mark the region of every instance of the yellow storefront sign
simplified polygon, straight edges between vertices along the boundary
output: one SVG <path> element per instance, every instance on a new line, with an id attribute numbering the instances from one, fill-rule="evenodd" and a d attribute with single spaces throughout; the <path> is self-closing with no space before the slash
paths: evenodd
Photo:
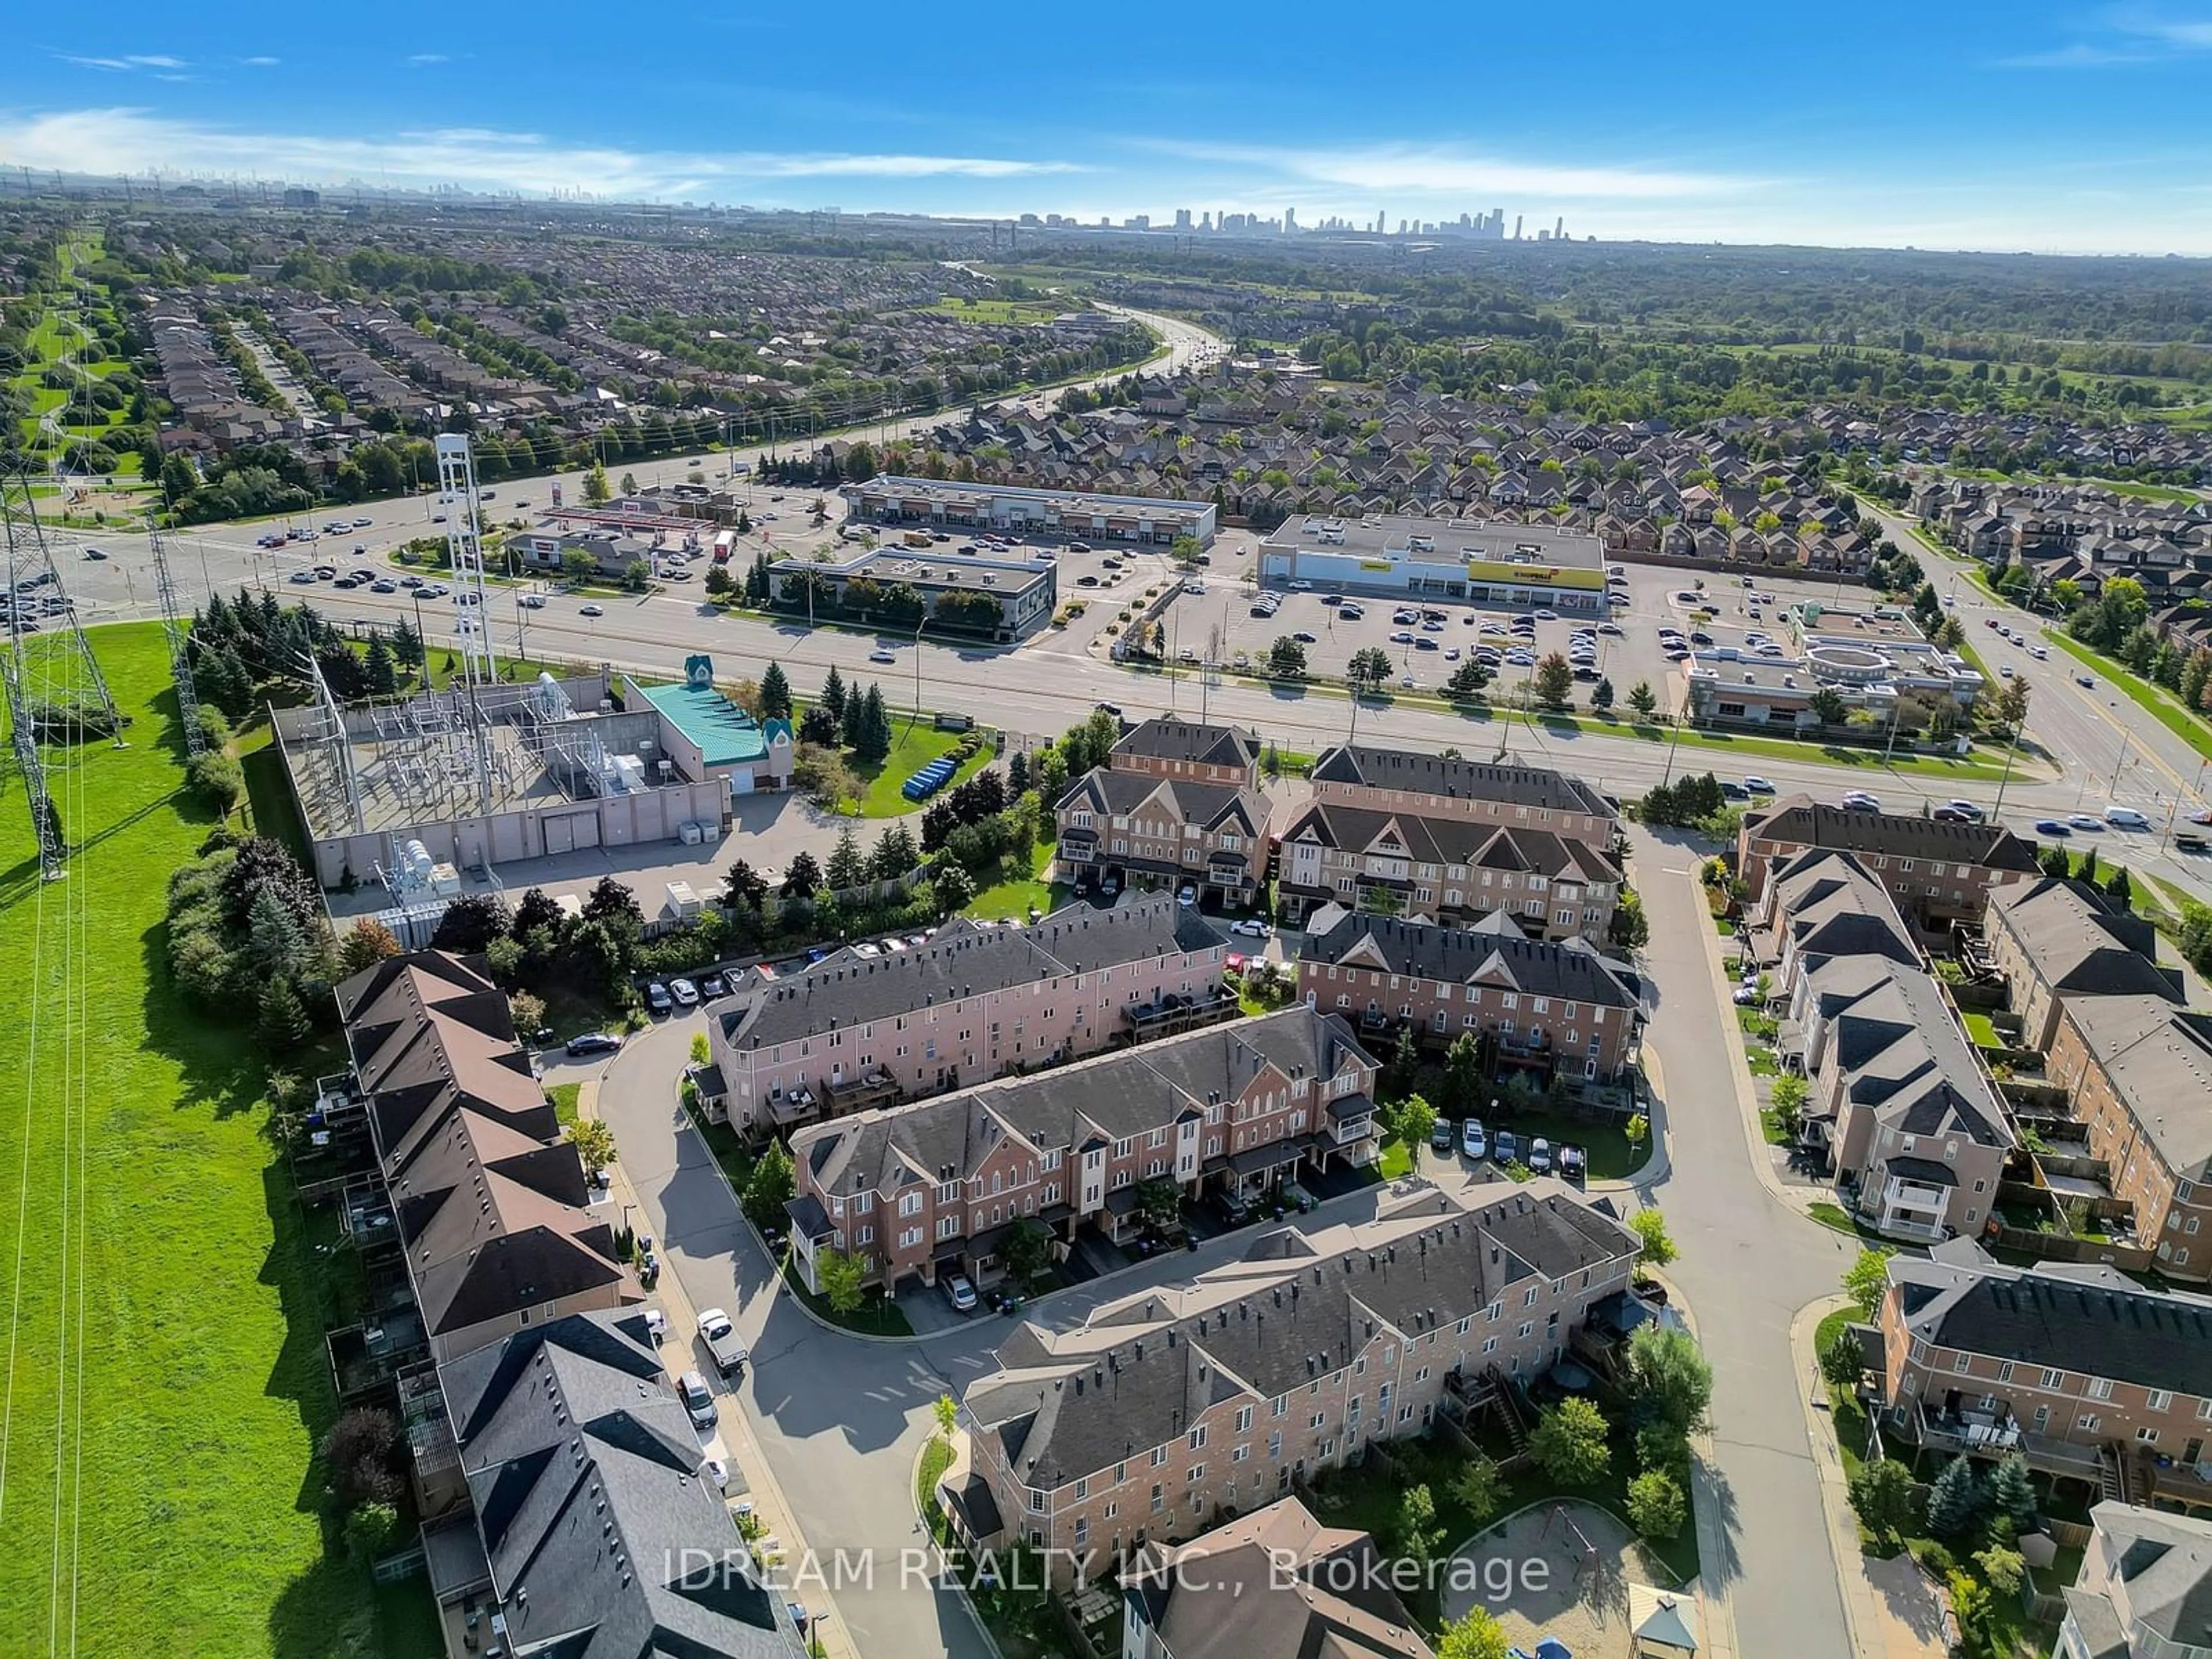
<path id="1" fill-rule="evenodd" d="M 1362 560 L 1358 562 L 1358 568 L 1363 570 L 1386 572 L 1393 571 L 1396 568 L 1392 561 L 1386 560 Z"/>

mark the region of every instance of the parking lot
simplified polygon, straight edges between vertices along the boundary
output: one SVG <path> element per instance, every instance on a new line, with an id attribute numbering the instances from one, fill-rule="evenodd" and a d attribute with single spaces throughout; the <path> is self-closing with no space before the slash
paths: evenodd
<path id="1" fill-rule="evenodd" d="M 1309 674 L 1340 679 L 1354 653 L 1373 646 L 1389 655 L 1397 686 L 1425 691 L 1440 690 L 1471 650 L 1486 647 L 1499 654 L 1492 695 L 1510 696 L 1547 653 L 1567 650 L 1577 628 L 1597 627 L 1594 672 L 1611 679 L 1619 697 L 1639 680 L 1648 680 L 1663 701 L 1670 660 L 1658 635 L 1662 626 L 1677 628 L 1699 646 L 1747 647 L 1748 635 L 1765 631 L 1788 649 L 1790 635 L 1780 616 L 1788 605 L 1812 600 L 1832 607 L 1838 603 L 1835 583 L 1756 574 L 1749 588 L 1737 576 L 1630 563 L 1610 566 L 1625 578 L 1613 589 L 1627 597 L 1604 617 L 1542 616 L 1535 610 L 1346 592 L 1348 606 L 1327 604 L 1331 593 L 1271 590 L 1280 604 L 1271 617 L 1252 614 L 1261 592 L 1251 579 L 1252 564 L 1216 558 L 1215 567 L 1195 573 L 1206 591 L 1177 597 L 1165 619 L 1180 651 L 1202 654 L 1215 628 L 1220 629 L 1225 662 L 1261 665 L 1274 640 L 1287 634 L 1306 646 Z M 1840 604 L 1849 611 L 1871 605 L 1867 590 L 1845 586 Z M 1694 628 L 1689 614 L 1702 605 L 1716 613 L 1702 628 Z M 1516 617 L 1527 618 L 1534 630 L 1510 633 Z M 1512 655 L 1517 645 L 1528 660 Z"/>

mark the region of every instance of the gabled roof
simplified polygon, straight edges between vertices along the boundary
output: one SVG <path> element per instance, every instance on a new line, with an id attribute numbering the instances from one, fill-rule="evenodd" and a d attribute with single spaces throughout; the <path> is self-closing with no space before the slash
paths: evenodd
<path id="1" fill-rule="evenodd" d="M 1534 874 L 1595 883 L 1620 883 L 1623 874 L 1609 858 L 1583 842 L 1541 829 L 1498 825 L 1440 816 L 1421 816 L 1411 811 L 1368 807 L 1316 799 L 1302 808 L 1277 835 L 1284 845 L 1309 841 L 1328 848 L 1358 854 L 1387 841 L 1414 862 Z M 1480 892 L 1470 895 L 1470 902 L 1480 902 Z"/>
<path id="2" fill-rule="evenodd" d="M 2006 884 L 1990 895 L 1989 927 L 2006 929 L 2017 941 L 2036 974 L 2056 993 L 2107 995 L 2149 994 L 2178 1004 L 2184 1000 L 2179 971 L 2160 969 L 2155 961 L 2155 933 L 2148 922 L 2130 914 L 2118 913 L 2087 884 L 2046 876 L 2035 881 Z"/>
<path id="3" fill-rule="evenodd" d="M 737 1538 L 717 1488 L 700 1475 L 703 1455 L 684 1407 L 661 1380 L 659 1359 L 641 1312 L 577 1315 L 521 1332 L 441 1366 L 440 1376 L 513 1651 L 556 1654 L 562 1659 L 633 1659 L 641 1655 L 683 1655 L 702 1659 L 795 1659 L 800 1646 L 782 1597 L 743 1571 Z"/>
<path id="4" fill-rule="evenodd" d="M 2212 1181 L 2212 1014 L 2179 1008 L 2163 994 L 2069 997 L 2063 1011 L 2118 1097 L 2175 1177 L 2197 1182 Z"/>
<path id="5" fill-rule="evenodd" d="M 1585 782 L 1553 769 L 1517 764 L 1498 764 L 1446 757 L 1429 751 L 1395 749 L 1367 744 L 1339 744 L 1322 753 L 1310 774 L 1316 781 L 1475 799 L 1615 819 L 1617 813 Z"/>
<path id="6" fill-rule="evenodd" d="M 1105 817 L 1127 817 L 1144 813 L 1160 816 L 1170 822 L 1213 830 L 1233 823 L 1243 834 L 1256 837 L 1267 823 L 1269 810 L 1266 798 L 1255 790 L 1239 786 L 1175 778 L 1142 772 L 1098 767 L 1075 781 L 1055 805 L 1058 811 L 1081 805 Z"/>
<path id="7" fill-rule="evenodd" d="M 1303 953 L 1307 960 L 1325 964 L 1377 969 L 1383 972 L 1457 984 L 1479 984 L 1565 1000 L 1626 1009 L 1641 1006 L 1632 971 L 1606 959 L 1583 939 L 1553 941 L 1528 938 L 1508 913 L 1494 910 L 1468 927 L 1456 928 L 1367 914 L 1343 912 L 1324 934 L 1309 934 Z"/>
<path id="8" fill-rule="evenodd" d="M 1779 799 L 1764 810 L 1755 808 L 1745 815 L 1744 830 L 1749 837 L 1798 845 L 1929 860 L 2030 872 L 2037 871 L 2033 847 L 2000 824 L 1962 823 L 1913 816 L 1850 811 L 1815 801 L 1802 794 Z"/>
<path id="9" fill-rule="evenodd" d="M 1113 748 L 1112 754 L 1237 768 L 1248 771 L 1257 765 L 1261 748 L 1255 733 L 1232 726 L 1157 717 L 1143 721 L 1121 737 Z"/>

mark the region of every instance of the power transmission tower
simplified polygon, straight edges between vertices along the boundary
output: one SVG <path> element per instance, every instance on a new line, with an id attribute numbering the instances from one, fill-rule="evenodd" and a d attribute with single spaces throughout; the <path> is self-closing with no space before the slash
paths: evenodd
<path id="1" fill-rule="evenodd" d="M 207 748 L 190 657 L 190 636 L 182 619 L 162 534 L 149 514 L 148 535 L 156 585 L 188 755 L 197 758 Z"/>
<path id="2" fill-rule="evenodd" d="M 440 434 L 434 441 L 442 502 L 447 506 L 447 537 L 453 580 L 456 630 L 459 641 L 464 683 L 472 691 L 493 684 L 495 676 L 491 653 L 477 483 L 471 444 L 466 434 Z"/>

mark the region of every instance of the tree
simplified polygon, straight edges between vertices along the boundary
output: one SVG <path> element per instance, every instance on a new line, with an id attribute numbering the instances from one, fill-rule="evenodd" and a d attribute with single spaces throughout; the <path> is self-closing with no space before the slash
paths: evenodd
<path id="1" fill-rule="evenodd" d="M 488 949 L 492 940 L 507 934 L 510 918 L 503 903 L 493 894 L 461 895 L 450 902 L 429 941 L 433 949 L 465 954 L 479 953 Z"/>
<path id="2" fill-rule="evenodd" d="M 1638 679 L 1627 693 L 1627 703 L 1638 720 L 1649 721 L 1657 708 L 1657 696 L 1648 680 Z"/>
<path id="3" fill-rule="evenodd" d="M 1795 1073 L 1785 1073 L 1777 1075 L 1770 1087 L 1770 1108 L 1774 1112 L 1778 1127 L 1791 1139 L 1795 1139 L 1802 1124 L 1803 1110 L 1809 1098 L 1809 1085 L 1803 1075 Z"/>
<path id="4" fill-rule="evenodd" d="M 1382 1109 L 1386 1125 L 1401 1145 L 1417 1155 L 1419 1148 L 1427 1142 L 1438 1116 L 1435 1110 L 1421 1095 L 1413 1092 L 1395 1106 Z"/>
<path id="5" fill-rule="evenodd" d="M 1649 922 L 1638 894 L 1624 885 L 1608 922 L 1607 932 L 1608 942 L 1617 948 L 1630 951 L 1640 950 L 1648 945 L 1650 938 Z"/>
<path id="6" fill-rule="evenodd" d="M 860 848 L 854 831 L 849 823 L 843 825 L 826 865 L 826 884 L 833 890 L 843 890 L 860 887 L 867 878 L 867 861 Z"/>
<path id="7" fill-rule="evenodd" d="M 564 579 L 572 585 L 582 585 L 589 582 L 599 573 L 597 561 L 590 553 L 579 550 L 570 550 L 562 555 L 562 569 Z"/>
<path id="8" fill-rule="evenodd" d="M 1174 1181 L 1166 1177 L 1158 1177 L 1139 1182 L 1133 1193 L 1135 1213 L 1140 1224 L 1155 1234 L 1176 1224 L 1180 1213 L 1180 1190 Z"/>
<path id="9" fill-rule="evenodd" d="M 390 696 L 397 691 L 398 681 L 396 661 L 391 647 L 381 633 L 372 637 L 366 656 L 364 666 L 368 691 L 377 695 Z"/>
<path id="10" fill-rule="evenodd" d="M 1428 1486 L 1417 1484 L 1402 1492 L 1393 1530 L 1393 1540 L 1397 1558 L 1424 1565 L 1431 1561 L 1443 1534 L 1437 1523 L 1437 1507 Z"/>
<path id="11" fill-rule="evenodd" d="M 837 668 L 833 665 L 829 671 L 823 685 L 818 704 L 842 722 L 848 696 L 846 684 Z"/>
<path id="12" fill-rule="evenodd" d="M 610 500 L 612 491 L 604 464 L 598 464 L 587 471 L 582 482 L 582 493 L 586 503 L 595 506 Z"/>
<path id="13" fill-rule="evenodd" d="M 1482 661 L 1471 657 L 1456 665 L 1446 682 L 1444 689 L 1451 696 L 1463 699 L 1473 699 L 1486 687 L 1492 678 L 1491 671 Z"/>
<path id="14" fill-rule="evenodd" d="M 1355 652 L 1346 666 L 1346 681 L 1356 695 L 1370 693 L 1386 684 L 1390 678 L 1392 666 L 1389 657 L 1380 647 L 1368 647 Z"/>
<path id="15" fill-rule="evenodd" d="M 425 658 L 423 644 L 410 619 L 403 614 L 392 631 L 392 652 L 398 664 L 411 670 L 420 669 Z"/>
<path id="16" fill-rule="evenodd" d="M 2008 1546 L 1997 1544 L 1976 1553 L 1973 1558 L 1991 1589 L 2009 1598 L 2018 1595 L 2025 1575 L 2026 1565 L 2022 1553 Z"/>
<path id="17" fill-rule="evenodd" d="M 2030 696 L 2028 684 L 2024 677 L 2015 675 L 2002 683 L 1994 703 L 1994 713 L 2000 726 L 2017 733 L 2023 727 L 2028 714 Z"/>
<path id="18" fill-rule="evenodd" d="M 1660 1424 L 1681 1441 L 1706 1426 L 1712 1389 L 1712 1366 L 1687 1331 L 1648 1324 L 1638 1328 L 1628 1344 L 1626 1391 L 1632 1399 L 1631 1418 L 1639 1424 Z"/>
<path id="19" fill-rule="evenodd" d="M 817 861 L 810 852 L 803 850 L 795 855 L 787 868 L 781 891 L 785 899 L 809 900 L 823 884 L 822 872 Z"/>
<path id="20" fill-rule="evenodd" d="M 1590 700 L 1591 708 L 1601 712 L 1610 710 L 1615 700 L 1614 688 L 1609 678 L 1601 678 L 1592 690 Z"/>
<path id="21" fill-rule="evenodd" d="M 2131 878 L 2125 867 L 2115 866 L 2104 884 L 2104 890 L 2106 896 L 2114 901 L 2122 911 L 2131 909 L 2132 894 Z"/>
<path id="22" fill-rule="evenodd" d="M 1025 1289 L 1031 1289 L 1042 1280 L 1048 1271 L 1050 1236 L 1042 1224 L 1030 1217 L 1022 1217 L 1008 1224 L 1000 1241 L 999 1254 L 1009 1274 Z"/>
<path id="23" fill-rule="evenodd" d="M 1512 1645 L 1496 1617 L 1479 1605 L 1472 1607 L 1464 1616 L 1444 1629 L 1437 1649 L 1437 1659 L 1510 1659 Z"/>
<path id="24" fill-rule="evenodd" d="M 1678 1536 L 1688 1516 L 1688 1506 L 1683 1491 L 1670 1474 L 1655 1468 L 1640 1474 L 1629 1483 L 1626 1497 L 1628 1517 L 1642 1538 L 1669 1540 Z"/>
<path id="25" fill-rule="evenodd" d="M 1823 685 L 1815 690 L 1808 700 L 1808 708 L 1820 725 L 1826 726 L 1835 726 L 1844 725 L 1848 718 L 1849 709 L 1841 694 L 1831 687 Z"/>
<path id="26" fill-rule="evenodd" d="M 859 1255 L 831 1249 L 817 1251 L 816 1258 L 816 1277 L 823 1297 L 835 1313 L 848 1316 L 857 1311 L 863 1301 L 866 1264 Z"/>
<path id="27" fill-rule="evenodd" d="M 1912 1522 L 1911 1480 L 1905 1468 L 1886 1458 L 1863 1464 L 1849 1479 L 1847 1492 L 1851 1507 L 1869 1532 L 1878 1540 L 1893 1540 L 1900 1534 Z"/>
<path id="28" fill-rule="evenodd" d="M 795 1172 L 791 1157 L 781 1140 L 772 1139 L 755 1163 L 742 1194 L 741 1205 L 750 1221 L 763 1233 L 780 1229 L 787 1223 L 786 1207 L 795 1196 Z"/>
<path id="29" fill-rule="evenodd" d="M 1871 1321 L 1875 1318 L 1887 1288 L 1887 1252 L 1875 1248 L 1863 1248 L 1842 1277 L 1842 1288 L 1856 1304 L 1863 1320 Z"/>
<path id="30" fill-rule="evenodd" d="M 398 1531 L 400 1521 L 395 1505 L 386 1502 L 368 1502 L 356 1506 L 346 1518 L 343 1529 L 348 1552 L 356 1560 L 366 1563 L 374 1561 L 389 1546 Z"/>
<path id="31" fill-rule="evenodd" d="M 309 1019 L 290 978 L 279 975 L 266 980 L 258 994 L 257 1011 L 257 1037 L 264 1048 L 274 1053 L 284 1053 L 305 1041 L 311 1030 Z"/>
<path id="32" fill-rule="evenodd" d="M 402 953 L 398 941 L 384 925 L 369 916 L 356 919 L 339 945 L 339 960 L 342 975 L 350 975 Z"/>
<path id="33" fill-rule="evenodd" d="M 1462 1030 L 1447 1048 L 1437 1089 L 1439 1109 L 1443 1116 L 1457 1120 L 1471 1115 L 1476 1107 L 1482 1082 L 1480 1049 L 1473 1032 Z"/>
<path id="34" fill-rule="evenodd" d="M 1418 1045 L 1411 1024 L 1401 1026 L 1392 1054 L 1377 1081 L 1377 1098 L 1387 1103 L 1399 1102 L 1411 1092 L 1418 1074 L 1419 1058 Z"/>
<path id="35" fill-rule="evenodd" d="M 1536 668 L 1534 678 L 1534 695 L 1542 707 L 1555 711 L 1564 709 L 1570 702 L 1573 681 L 1571 666 L 1564 653 L 1554 651 L 1541 659 Z"/>
<path id="36" fill-rule="evenodd" d="M 1965 1537 L 1977 1526 L 1984 1512 L 1984 1492 L 1972 1461 L 1961 1453 L 1946 1466 L 1931 1487 L 1926 1501 L 1925 1522 L 1930 1534 L 1940 1540 L 1953 1540 Z"/>
<path id="37" fill-rule="evenodd" d="M 635 473 L 625 471 L 620 482 L 621 493 L 626 496 L 632 496 L 640 493 Z"/>
<path id="38" fill-rule="evenodd" d="M 858 755 L 865 761 L 881 761 L 888 757 L 896 737 L 879 684 L 872 682 L 860 705 L 862 712 L 858 740 L 854 745 Z"/>
<path id="39" fill-rule="evenodd" d="M 617 1152 L 611 1129 L 599 1119 L 580 1119 L 568 1127 L 568 1137 L 588 1175 L 595 1176 L 615 1159 Z"/>
<path id="40" fill-rule="evenodd" d="M 958 1407 L 953 1396 L 947 1393 L 939 1395 L 933 1402 L 933 1413 L 938 1437 L 949 1439 L 957 1429 Z"/>
<path id="41" fill-rule="evenodd" d="M 1993 1522 L 1997 1520 L 2007 1522 L 2014 1535 L 2035 1529 L 2038 1517 L 2038 1499 L 2028 1468 L 2023 1458 L 2015 1454 L 2001 1460 L 1991 1468 L 1987 1481 L 1985 1496 Z"/>
<path id="42" fill-rule="evenodd" d="M 544 1026 L 547 1008 L 543 999 L 532 993 L 518 990 L 510 993 L 508 998 L 511 1023 L 526 1042 Z"/>
<path id="43" fill-rule="evenodd" d="M 1306 673 L 1307 661 L 1305 647 L 1286 633 L 1277 637 L 1269 648 L 1267 661 L 1270 675 L 1281 678 L 1300 678 Z"/>
<path id="44" fill-rule="evenodd" d="M 1820 1351 L 1818 1358 L 1821 1373 L 1829 1388 L 1831 1401 L 1855 1395 L 1865 1367 L 1863 1348 L 1857 1335 L 1848 1328 L 1839 1329 L 1833 1339 Z"/>
<path id="45" fill-rule="evenodd" d="M 736 582 L 726 564 L 716 563 L 709 567 L 704 579 L 705 590 L 710 599 L 720 600 L 726 599 L 736 589 Z"/>
<path id="46" fill-rule="evenodd" d="M 1178 565 L 1194 566 L 1198 562 L 1203 550 L 1197 538 L 1188 535 L 1181 535 L 1175 538 L 1170 544 L 1170 556 Z"/>
<path id="47" fill-rule="evenodd" d="M 769 884 L 744 860 L 741 858 L 733 862 L 726 875 L 721 900 L 726 908 L 750 910 L 756 912 L 763 911 L 769 892 Z"/>
<path id="48" fill-rule="evenodd" d="M 1655 1207 L 1638 1210 L 1630 1218 L 1630 1227 L 1641 1242 L 1638 1259 L 1640 1264 L 1663 1267 L 1674 1261 L 1679 1254 L 1677 1247 L 1669 1234 L 1664 1215 Z"/>
<path id="49" fill-rule="evenodd" d="M 1477 1452 L 1458 1472 L 1450 1486 L 1451 1496 L 1477 1528 L 1486 1524 L 1503 1505 L 1507 1490 L 1504 1476 L 1493 1460 Z"/>
<path id="50" fill-rule="evenodd" d="M 761 675 L 759 684 L 760 714 L 763 719 L 790 719 L 793 700 L 787 678 L 779 661 L 771 659 Z"/>
<path id="51" fill-rule="evenodd" d="M 931 878 L 932 892 L 940 913 L 949 915 L 959 912 L 974 902 L 977 890 L 974 879 L 960 864 L 948 860 L 939 866 Z"/>
<path id="52" fill-rule="evenodd" d="M 404 1484 L 398 1456 L 398 1425 L 390 1412 L 362 1406 L 343 1412 L 325 1433 L 317 1449 L 331 1489 L 342 1508 L 349 1510 L 364 1502 L 395 1502 L 402 1494 Z"/>
<path id="53" fill-rule="evenodd" d="M 1607 1424 L 1593 1403 L 1571 1395 L 1542 1414 L 1528 1439 L 1528 1452 L 1548 1478 L 1563 1486 L 1584 1486 L 1601 1478 L 1611 1465 Z"/>

